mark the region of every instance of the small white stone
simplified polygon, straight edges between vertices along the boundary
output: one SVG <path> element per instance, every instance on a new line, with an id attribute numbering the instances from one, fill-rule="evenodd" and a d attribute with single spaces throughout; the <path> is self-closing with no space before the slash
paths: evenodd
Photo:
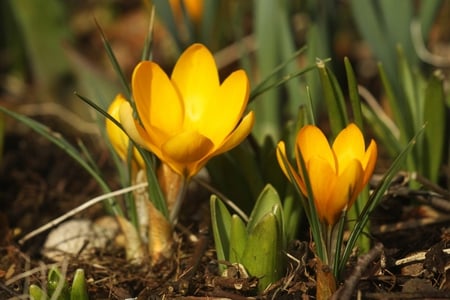
<path id="1" fill-rule="evenodd" d="M 104 217 L 95 222 L 95 223 L 87 219 L 80 219 L 70 220 L 63 223 L 50 232 L 44 245 L 42 252 L 43 255 L 48 258 L 57 261 L 61 261 L 66 255 L 73 256 L 86 254 L 96 248 L 102 248 L 106 247 L 107 243 L 113 240 L 118 231 L 118 225 L 114 218 L 110 217 Z"/>

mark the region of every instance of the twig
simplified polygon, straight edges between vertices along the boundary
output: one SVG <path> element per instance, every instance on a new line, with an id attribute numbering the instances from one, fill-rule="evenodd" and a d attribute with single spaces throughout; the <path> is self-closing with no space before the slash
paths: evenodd
<path id="1" fill-rule="evenodd" d="M 351 299 L 352 294 L 355 289 L 357 284 L 363 273 L 369 264 L 375 260 L 381 253 L 383 249 L 383 245 L 381 243 L 377 243 L 366 255 L 362 255 L 358 258 L 357 263 L 352 274 L 348 278 L 345 282 L 343 286 L 334 293 L 330 299 L 333 300 L 339 300 L 337 299 L 344 300 Z"/>
<path id="2" fill-rule="evenodd" d="M 29 233 L 19 240 L 19 244 L 23 245 L 26 241 L 35 236 L 59 224 L 65 220 L 88 208 L 93 205 L 100 202 L 110 198 L 124 194 L 140 188 L 146 187 L 149 184 L 146 182 L 138 184 L 129 187 L 120 189 L 109 193 L 98 196 L 73 209 L 65 214 L 36 229 Z"/>
<path id="3" fill-rule="evenodd" d="M 426 257 L 426 255 L 428 251 L 420 251 L 422 252 L 414 253 L 414 254 L 401 259 L 396 260 L 394 264 L 395 266 L 399 266 L 416 262 L 424 261 Z M 448 249 L 442 249 L 442 252 L 446 254 L 450 254 L 450 248 L 446 248 Z"/>

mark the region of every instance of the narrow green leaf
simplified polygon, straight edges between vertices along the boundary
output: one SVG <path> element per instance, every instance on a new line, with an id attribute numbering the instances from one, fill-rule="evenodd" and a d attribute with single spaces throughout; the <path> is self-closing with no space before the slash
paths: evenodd
<path id="1" fill-rule="evenodd" d="M 364 126 L 363 125 L 363 119 L 362 115 L 361 102 L 359 97 L 358 86 L 354 72 L 351 64 L 348 58 L 345 56 L 344 61 L 347 79 L 349 96 L 352 109 L 354 123 L 363 131 Z"/>
<path id="2" fill-rule="evenodd" d="M 396 137 L 391 129 L 378 114 L 366 105 L 362 103 L 362 111 L 365 118 L 370 125 L 372 131 L 383 146 L 385 150 L 389 153 L 390 157 L 396 157 L 402 150 L 402 145 L 397 137 Z"/>
<path id="3" fill-rule="evenodd" d="M 386 93 L 388 102 L 393 114 L 394 120 L 400 131 L 399 141 L 402 146 L 406 145 L 409 137 L 413 136 L 413 132 L 410 128 L 411 120 L 411 115 L 408 104 L 405 102 L 395 94 L 391 84 L 384 69 L 384 65 L 379 63 L 379 71 L 383 86 Z"/>
<path id="4" fill-rule="evenodd" d="M 148 60 L 148 61 L 152 60 L 152 51 L 153 39 L 153 35 L 155 20 L 155 9 L 153 5 L 150 12 L 150 17 L 149 26 L 146 37 L 141 58 L 142 61 Z"/>
<path id="5" fill-rule="evenodd" d="M 448 143 L 448 135 L 446 135 L 446 111 L 445 96 L 443 86 L 442 72 L 438 71 L 433 74 L 428 82 L 424 98 L 425 98 L 424 119 L 427 124 L 424 136 L 423 152 L 425 160 L 423 167 L 423 175 L 435 183 L 438 181 L 440 167 L 443 165 L 443 155 L 446 139 Z"/>
<path id="6" fill-rule="evenodd" d="M 148 185 L 149 197 L 157 209 L 168 219 L 169 216 L 167 205 L 154 169 L 154 163 L 152 155 L 148 152 L 144 150 L 129 137 L 127 132 L 123 129 L 122 125 L 94 102 L 86 97 L 76 94 L 79 98 L 96 110 L 99 113 L 111 121 L 117 126 L 127 135 L 129 139 L 136 148 L 143 158 L 146 166 Z"/>
<path id="7" fill-rule="evenodd" d="M 399 155 L 395 159 L 387 171 L 379 184 L 375 190 L 371 195 L 367 203 L 356 222 L 355 226 L 351 232 L 338 267 L 338 274 L 342 272 L 356 242 L 362 231 L 365 227 L 374 208 L 378 205 L 392 181 L 402 166 L 402 165 L 408 154 L 416 143 L 418 137 L 423 134 L 425 127 L 424 125 L 410 141 Z"/>
<path id="8" fill-rule="evenodd" d="M 152 0 L 154 7 L 155 5 L 156 12 L 159 17 L 164 23 L 169 31 L 171 36 L 174 40 L 176 44 L 178 53 L 184 48 L 183 44 L 174 15 L 171 8 L 169 1 L 165 0 Z"/>
<path id="9" fill-rule="evenodd" d="M 342 92 L 337 81 L 335 77 L 325 65 L 323 61 L 319 61 L 317 64 L 322 86 L 322 91 L 323 91 L 328 113 L 330 124 L 331 129 L 334 137 L 338 135 L 341 130 L 347 126 L 348 120 L 347 114 L 345 108 L 345 104 L 343 98 Z"/>
<path id="10" fill-rule="evenodd" d="M 405 98 L 408 109 L 406 112 L 409 111 L 410 119 L 407 124 L 409 125 L 409 130 L 416 130 L 415 126 L 419 127 L 423 122 L 423 111 L 423 105 L 419 99 L 419 88 L 420 78 L 418 78 L 418 74 L 413 74 L 411 67 L 411 62 L 407 60 L 403 47 L 399 46 L 397 49 L 398 53 L 398 63 L 399 77 L 402 91 L 403 95 L 399 95 L 398 100 L 402 96 L 406 97 Z M 405 107 L 400 107 L 401 103 L 394 103 L 393 106 L 398 106 L 394 109 L 402 110 L 402 117 L 405 117 Z"/>
<path id="11" fill-rule="evenodd" d="M 201 20 L 200 39 L 204 44 L 209 44 L 214 37 L 215 22 L 217 21 L 217 16 L 220 5 L 220 1 L 203 1 L 203 15 Z"/>
<path id="12" fill-rule="evenodd" d="M 230 241 L 229 258 L 229 263 L 242 263 L 242 257 L 248 238 L 246 226 L 240 217 L 236 215 L 232 215 L 231 218 Z"/>
<path id="13" fill-rule="evenodd" d="M 87 300 L 89 299 L 88 294 L 86 282 L 85 278 L 85 274 L 83 269 L 76 269 L 75 273 L 70 294 L 70 300 Z"/>
<path id="14" fill-rule="evenodd" d="M 394 47 L 397 45 L 401 45 L 406 51 L 407 49 L 406 57 L 409 62 L 414 65 L 417 63 L 417 57 L 412 43 L 410 30 L 410 26 L 413 16 L 414 4 L 410 1 L 402 1 L 378 0 L 378 5 L 380 8 L 379 18 L 383 25 L 383 32 L 388 40 L 388 45 Z M 395 61 L 395 56 L 390 58 Z M 395 30 L 391 29 L 395 28 Z"/>
<path id="15" fill-rule="evenodd" d="M 292 193 L 286 194 L 288 195 L 284 198 L 283 207 L 283 212 L 285 219 L 284 223 L 286 240 L 286 246 L 290 242 L 294 240 L 297 236 L 298 228 L 301 221 L 302 223 L 302 215 L 303 209 L 301 205 L 299 205 L 298 200 Z"/>
<path id="16" fill-rule="evenodd" d="M 125 76 L 115 55 L 109 42 L 99 24 L 96 22 L 97 27 L 100 33 L 105 50 L 112 65 L 114 69 L 120 80 L 125 91 L 125 97 L 130 101 L 132 101 L 132 95 L 130 86 L 128 82 L 129 82 Z"/>
<path id="17" fill-rule="evenodd" d="M 230 256 L 229 249 L 230 249 L 231 223 L 231 216 L 227 208 L 217 196 L 211 195 L 210 201 L 211 217 L 212 226 L 215 246 L 217 255 L 217 259 L 220 261 L 225 261 L 229 260 Z M 222 264 L 219 264 L 219 269 L 222 271 L 226 269 L 226 266 Z"/>

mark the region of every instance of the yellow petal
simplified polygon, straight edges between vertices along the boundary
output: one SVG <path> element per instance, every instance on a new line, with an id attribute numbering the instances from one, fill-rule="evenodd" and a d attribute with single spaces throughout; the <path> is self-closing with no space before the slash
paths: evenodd
<path id="1" fill-rule="evenodd" d="M 250 133 L 253 127 L 255 121 L 254 112 L 250 111 L 241 121 L 238 125 L 223 142 L 223 144 L 219 145 L 217 149 L 215 150 L 214 155 L 217 155 L 225 152 L 235 147 L 245 139 Z"/>
<path id="2" fill-rule="evenodd" d="M 231 74 L 223 83 L 220 87 L 217 94 L 209 100 L 205 109 L 205 114 L 198 124 L 198 128 L 201 133 L 208 137 L 216 144 L 222 143 L 225 138 L 233 131 L 241 118 L 247 104 L 249 95 L 249 81 L 247 75 L 242 69 Z"/>
<path id="3" fill-rule="evenodd" d="M 145 61 L 138 64 L 134 70 L 132 78 L 132 83 L 133 95 L 141 122 L 148 132 L 150 127 L 158 128 L 162 132 L 169 135 L 179 131 L 183 122 L 183 104 L 177 92 L 169 78 L 156 63 Z"/>
<path id="4" fill-rule="evenodd" d="M 344 169 L 351 160 L 356 159 L 362 162 L 365 152 L 365 147 L 364 138 L 359 128 L 354 124 L 350 124 L 339 133 L 334 142 L 332 147 L 337 159 L 339 172 Z"/>
<path id="5" fill-rule="evenodd" d="M 145 130 L 133 117 L 133 110 L 128 102 L 121 103 L 119 114 L 120 118 L 120 122 L 125 130 L 131 138 L 135 142 L 150 151 L 154 152 L 158 157 L 160 154 L 160 152 L 153 142 L 151 144 L 151 139 Z"/>
<path id="6" fill-rule="evenodd" d="M 294 169 L 287 159 L 288 159 L 286 154 L 285 145 L 283 141 L 280 141 L 277 146 L 276 153 L 278 163 L 283 172 L 288 179 L 291 180 L 288 171 L 286 167 L 287 167 L 289 168 L 297 184 L 301 190 L 301 192 L 305 195 L 307 195 L 306 187 L 305 186 L 299 175 Z M 286 165 L 284 161 L 286 160 L 287 166 Z"/>
<path id="7" fill-rule="evenodd" d="M 184 126 L 188 128 L 195 128 L 195 123 L 202 119 L 205 115 L 209 102 L 217 96 L 219 87 L 219 80 L 217 68 L 213 57 L 209 50 L 204 46 L 200 44 L 193 44 L 181 55 L 174 68 L 171 78 L 174 85 L 181 97 L 184 105 L 185 120 Z"/>
<path id="8" fill-rule="evenodd" d="M 189 170 L 189 166 L 201 160 L 210 153 L 213 147 L 212 142 L 206 137 L 195 131 L 187 131 L 175 136 L 162 145 L 161 152 L 162 150 L 162 160 L 167 162 L 177 172 L 181 175 L 185 176 L 199 170 Z"/>
<path id="9" fill-rule="evenodd" d="M 361 164 L 358 160 L 351 160 L 347 165 L 347 166 L 340 175 L 339 174 L 334 194 L 335 194 L 333 203 L 330 203 L 329 208 L 330 211 L 335 210 L 341 212 L 347 205 L 347 210 L 352 206 L 363 186 L 363 179 L 364 173 Z"/>
<path id="10" fill-rule="evenodd" d="M 318 215 L 321 220 L 325 220 L 329 224 L 333 224 L 333 219 L 337 212 L 330 210 L 330 203 L 337 200 L 337 195 L 335 195 L 334 190 L 337 183 L 337 177 L 329 162 L 321 157 L 317 156 L 311 158 L 307 164 L 307 169 L 312 190 L 314 197 L 314 201 Z"/>
<path id="11" fill-rule="evenodd" d="M 106 131 L 109 139 L 115 150 L 122 160 L 125 160 L 128 147 L 128 138 L 121 128 L 120 128 L 110 120 L 106 118 Z M 113 101 L 109 107 L 107 111 L 109 115 L 115 119 L 120 123 L 119 114 L 119 110 L 122 103 L 126 102 L 126 99 L 120 94 L 118 94 Z"/>
<path id="12" fill-rule="evenodd" d="M 362 161 L 362 165 L 364 172 L 364 173 L 363 185 L 366 185 L 370 179 L 372 175 L 375 168 L 377 157 L 377 145 L 374 140 L 371 140 L 371 141 Z"/>
<path id="13" fill-rule="evenodd" d="M 307 125 L 300 130 L 298 134 L 296 143 L 298 148 L 301 152 L 303 158 L 306 164 L 312 157 L 316 157 L 318 156 L 327 161 L 330 166 L 335 173 L 336 169 L 336 165 L 334 155 L 331 149 L 327 139 L 321 130 L 315 126 L 311 125 Z M 300 161 L 297 156 L 297 163 L 300 171 Z"/>

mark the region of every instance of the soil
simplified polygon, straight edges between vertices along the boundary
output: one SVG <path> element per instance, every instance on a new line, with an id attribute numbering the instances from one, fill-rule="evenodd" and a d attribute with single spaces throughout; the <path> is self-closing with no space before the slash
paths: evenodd
<path id="1" fill-rule="evenodd" d="M 80 253 L 57 264 L 64 269 L 69 283 L 76 269 L 84 269 L 91 299 L 126 299 L 136 297 L 140 299 L 246 299 L 254 298 L 267 299 L 307 299 L 315 297 L 317 267 L 307 239 L 293 242 L 288 252 L 289 266 L 284 277 L 263 294 L 256 293 L 257 278 L 220 277 L 211 234 L 207 197 L 204 192 L 199 201 L 182 209 L 187 212 L 175 231 L 177 243 L 175 258 L 150 268 L 147 264 L 134 265 L 126 261 L 123 249 L 114 243 L 89 254 Z M 42 287 L 49 267 L 53 262 L 41 255 L 42 245 L 49 231 L 44 232 L 21 245 L 17 242 L 24 235 L 93 197 L 102 193 L 96 183 L 80 167 L 58 148 L 34 132 L 15 126 L 16 130 L 6 136 L 0 179 L 1 190 L 0 231 L 0 299 L 21 299 L 28 293 L 27 288 L 32 282 Z M 365 299 L 450 299 L 449 267 L 450 259 L 450 206 L 437 198 L 429 191 L 423 190 L 419 192 L 411 190 L 405 184 L 405 177 L 400 174 L 372 219 L 372 237 L 374 247 L 370 252 L 350 262 L 344 280 L 338 283 L 341 294 L 335 299 L 349 299 L 358 295 Z M 114 174 L 105 148 L 92 142 L 94 156 L 106 174 L 111 174 L 111 184 L 118 179 Z M 95 219 L 104 214 L 103 206 L 97 205 L 73 217 Z M 55 121 L 47 118 L 41 121 L 55 125 Z"/>

